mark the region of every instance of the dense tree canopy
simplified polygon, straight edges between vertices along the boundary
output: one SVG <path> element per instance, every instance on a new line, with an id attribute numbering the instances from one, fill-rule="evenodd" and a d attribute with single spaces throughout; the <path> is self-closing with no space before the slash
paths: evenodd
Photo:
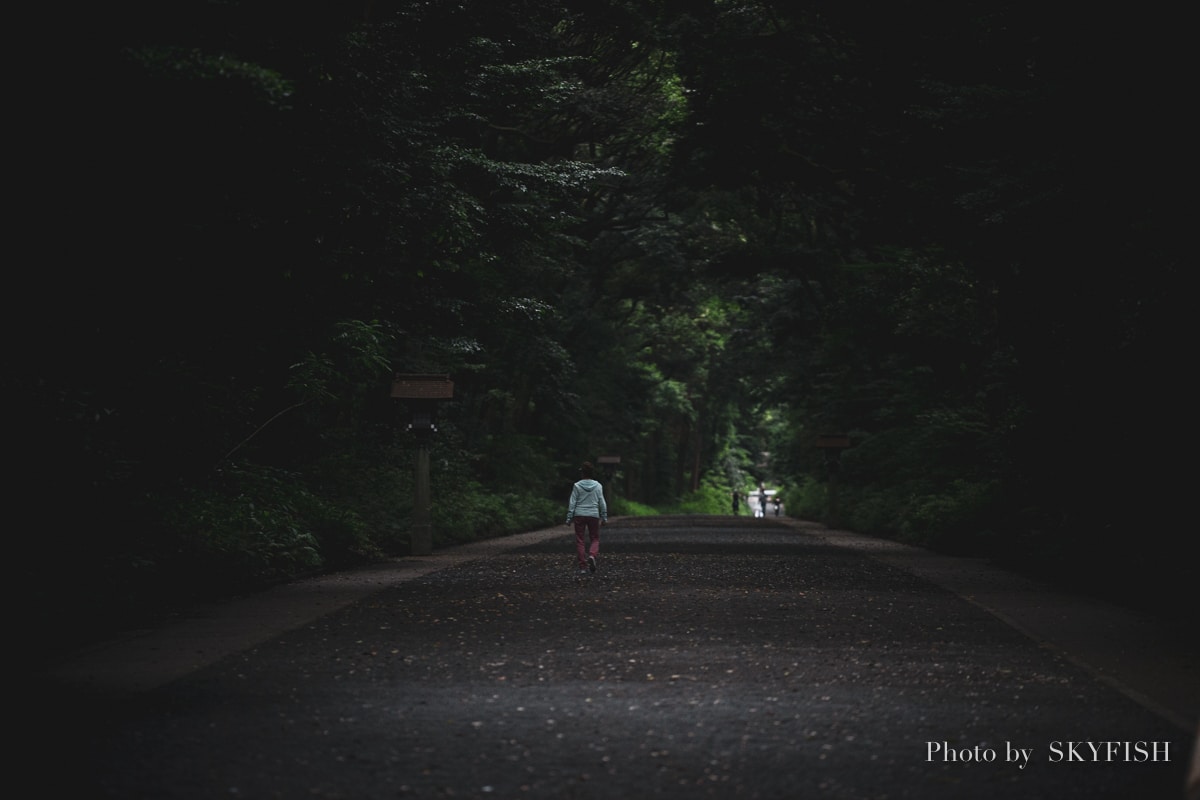
<path id="1" fill-rule="evenodd" d="M 441 409 L 436 464 L 438 542 L 555 522 L 575 462 L 620 453 L 613 485 L 630 505 L 667 507 L 764 480 L 781 488 L 793 513 L 822 516 L 830 479 L 842 492 L 843 525 L 1103 584 L 1123 578 L 1173 588 L 1181 479 L 1170 457 L 1182 444 L 1182 208 L 1172 184 L 1185 164 L 1181 27 L 1169 20 L 1072 13 L 1000 0 L 889 3 L 567 0 L 328 3 L 297 9 L 259 0 L 129 3 L 79 29 L 26 109 L 34 176 L 25 186 L 31 259 L 11 271 L 8 390 L 21 436 L 22 493 L 38 510 L 30 563 L 67 553 L 85 587 L 118 594 L 207 585 L 222 591 L 406 549 L 412 466 L 404 405 L 387 397 L 393 372 L 451 374 L 456 398 Z M 835 474 L 814 442 L 834 430 L 852 438 Z"/>

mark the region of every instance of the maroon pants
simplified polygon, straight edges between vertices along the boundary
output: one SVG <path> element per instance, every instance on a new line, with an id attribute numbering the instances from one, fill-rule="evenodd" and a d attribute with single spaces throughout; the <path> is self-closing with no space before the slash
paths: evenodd
<path id="1" fill-rule="evenodd" d="M 587 567 L 587 556 L 597 557 L 599 553 L 600 537 L 600 519 L 596 517 L 585 517 L 575 516 L 573 520 L 579 565 L 581 569 Z"/>

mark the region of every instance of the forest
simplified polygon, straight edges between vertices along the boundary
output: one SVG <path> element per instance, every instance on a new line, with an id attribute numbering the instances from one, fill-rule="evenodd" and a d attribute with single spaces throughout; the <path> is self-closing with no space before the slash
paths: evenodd
<path id="1" fill-rule="evenodd" d="M 560 524 L 580 461 L 619 456 L 603 473 L 617 515 L 730 512 L 730 492 L 767 484 L 784 498 L 788 514 L 958 555 L 984 558 L 1069 587 L 1172 613 L 1188 606 L 1196 567 L 1182 558 L 1186 319 L 1183 270 L 1186 146 L 1183 26 L 1169 15 L 995 0 L 860 2 L 757 0 L 370 0 L 293 5 L 265 0 L 125 2 L 39 25 L 23 61 L 30 74 L 19 93 L 15 251 L 26 255 L 9 270 L 6 390 L 17 445 L 9 466 L 17 566 L 28 585 L 34 626 L 94 630 L 177 605 L 409 553 L 415 470 L 411 404 L 389 393 L 395 374 L 448 375 L 454 398 L 438 404 L 430 452 L 435 546 Z M 835 452 L 816 445 L 833 433 L 851 445 Z"/>

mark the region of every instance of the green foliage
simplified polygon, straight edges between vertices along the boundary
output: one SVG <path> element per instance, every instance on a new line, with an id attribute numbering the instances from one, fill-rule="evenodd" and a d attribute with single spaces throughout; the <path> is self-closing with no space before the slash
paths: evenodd
<path id="1" fill-rule="evenodd" d="M 681 514 L 727 514 L 730 506 L 730 493 L 726 489 L 711 485 L 703 485 L 699 490 L 687 493 L 676 502 L 672 504 L 662 513 Z"/>
<path id="2" fill-rule="evenodd" d="M 353 515 L 318 498 L 305 488 L 297 475 L 280 470 L 234 466 L 224 471 L 217 482 L 205 487 L 187 490 L 166 518 L 171 541 L 177 542 L 177 553 L 162 553 L 159 567 L 190 585 L 193 592 L 207 594 L 260 587 L 315 571 L 324 565 L 316 530 L 320 528 L 334 537 L 354 536 L 357 523 Z"/>
<path id="3" fill-rule="evenodd" d="M 420 2 L 297 10 L 284 37 L 259 5 L 180 0 L 169 16 L 126 9 L 92 31 L 47 112 L 47 130 L 79 131 L 78 119 L 101 120 L 63 149 L 50 139 L 35 205 L 58 208 L 71 185 L 73 236 L 51 228 L 34 232 L 59 270 L 18 270 L 5 387 L 33 444 L 18 458 L 56 530 L 89 530 L 89 513 L 121 521 L 118 534 L 72 542 L 79 576 L 103 553 L 111 587 L 187 573 L 180 585 L 240 587 L 405 551 L 412 510 L 412 447 L 387 387 L 391 372 L 452 373 L 456 398 L 440 407 L 433 463 L 435 541 L 448 544 L 560 521 L 567 465 L 600 453 L 621 453 L 624 480 L 612 514 L 726 512 L 731 488 L 781 484 L 791 515 L 825 517 L 829 473 L 813 441 L 820 432 L 851 433 L 836 487 L 844 525 L 937 548 L 975 552 L 1015 540 L 1029 559 L 1057 556 L 1092 531 L 1128 529 L 1148 519 L 1171 531 L 1185 476 L 1128 466 L 1167 462 L 1173 439 L 1145 435 L 1144 421 L 1189 418 L 1180 353 L 1188 337 L 1184 203 L 1155 185 L 1185 150 L 1184 46 L 1136 36 L 1127 59 L 1107 58 L 1104 36 L 1076 37 L 1063 11 L 1026 15 L 1011 3 L 965 4 L 951 12 L 898 5 L 863 14 L 844 4 L 695 3 L 681 16 L 673 4 Z M 1102 122 L 1114 112 L 1159 124 L 1117 128 Z M 1121 561 L 1120 540 L 1091 543 Z M 1122 24 L 1103 13 L 1092 21 L 1101 33 Z M 98 251 L 115 255 L 104 269 L 88 269 Z"/>
<path id="4" fill-rule="evenodd" d="M 892 485 L 886 484 L 863 486 L 846 485 L 838 487 L 838 509 L 841 524 L 853 530 L 886 538 L 896 538 L 898 522 L 902 517 L 906 503 L 912 498 L 914 490 L 907 484 Z"/>
<path id="5" fill-rule="evenodd" d="M 898 540 L 945 552 L 974 555 L 988 554 L 995 551 L 993 522 L 1000 514 L 1002 497 L 996 481 L 980 482 L 955 480 L 935 493 L 927 492 L 911 498 L 899 519 Z"/>
<path id="6" fill-rule="evenodd" d="M 283 106 L 296 88 L 277 72 L 254 63 L 245 61 L 224 53 L 207 53 L 198 48 L 185 48 L 168 45 L 164 46 L 149 46 L 129 51 L 129 57 L 149 75 L 178 80 L 182 78 L 194 81 L 225 81 L 231 83 L 243 83 L 259 93 L 268 103 Z"/>
<path id="7" fill-rule="evenodd" d="M 414 497 L 411 463 L 406 458 L 402 469 L 372 449 L 365 452 L 349 448 L 338 448 L 310 466 L 309 481 L 327 502 L 352 514 L 359 524 L 341 529 L 317 527 L 315 532 L 320 542 L 322 557 L 331 569 L 407 552 L 409 545 L 409 518 Z"/>
<path id="8" fill-rule="evenodd" d="M 496 493 L 475 482 L 466 482 L 458 484 L 439 494 L 432 505 L 433 542 L 435 547 L 441 547 L 511 534 L 550 526 L 562 522 L 563 505 L 548 499 L 514 492 Z"/>
<path id="9" fill-rule="evenodd" d="M 473 473 L 479 480 L 482 488 L 493 494 L 521 494 L 535 496 L 552 496 L 556 487 L 551 482 L 556 470 L 547 443 L 539 437 L 511 432 L 500 432 L 484 439 L 478 446 L 478 452 L 471 454 L 476 463 Z"/>
<path id="10" fill-rule="evenodd" d="M 655 516 L 664 513 L 657 508 L 651 505 L 627 499 L 621 499 L 619 502 L 619 515 L 624 516 Z"/>
<path id="11" fill-rule="evenodd" d="M 781 493 L 783 503 L 790 517 L 820 521 L 825 521 L 829 509 L 827 485 L 811 476 L 804 476 L 799 481 L 797 485 L 786 488 Z"/>

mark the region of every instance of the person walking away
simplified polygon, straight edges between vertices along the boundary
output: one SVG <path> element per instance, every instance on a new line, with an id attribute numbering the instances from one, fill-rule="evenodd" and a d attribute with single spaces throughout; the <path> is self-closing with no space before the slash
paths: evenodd
<path id="1" fill-rule="evenodd" d="M 599 554 L 600 540 L 600 526 L 607 524 L 607 508 L 602 484 L 593 478 L 593 465 L 589 462 L 584 462 L 580 469 L 581 478 L 573 486 L 569 500 L 566 521 L 567 525 L 574 525 L 576 548 L 580 574 L 594 573 L 597 568 L 596 560 Z"/>
<path id="2" fill-rule="evenodd" d="M 767 516 L 767 496 L 765 486 L 760 485 L 758 498 L 759 502 L 759 512 L 756 516 L 764 518 Z"/>
<path id="3" fill-rule="evenodd" d="M 736 516 L 740 514 L 740 506 L 741 498 L 740 494 L 736 489 L 732 493 L 732 514 Z"/>

